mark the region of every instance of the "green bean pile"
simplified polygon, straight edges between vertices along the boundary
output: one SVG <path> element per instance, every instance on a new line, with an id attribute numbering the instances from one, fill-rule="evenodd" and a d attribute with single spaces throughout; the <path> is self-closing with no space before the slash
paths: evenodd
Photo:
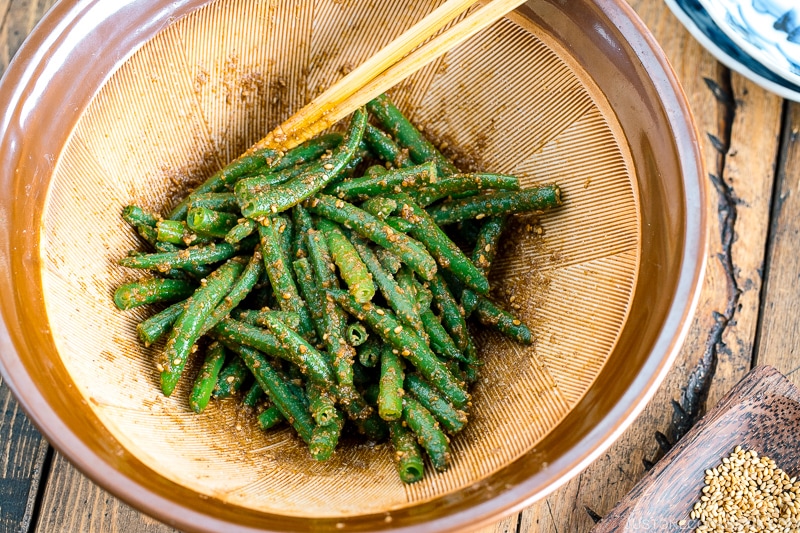
<path id="1" fill-rule="evenodd" d="M 173 303 L 140 323 L 136 331 L 144 345 L 165 341 L 156 365 L 164 395 L 172 395 L 192 357 L 203 357 L 187 402 L 196 413 L 205 410 L 211 399 L 235 396 L 257 412 L 262 430 L 287 422 L 307 445 L 313 459 L 324 461 L 332 455 L 343 432 L 392 443 L 398 474 L 404 483 L 422 479 L 425 451 L 434 469 L 444 472 L 450 463 L 449 437 L 466 427 L 470 405 L 469 385 L 477 380 L 481 363 L 466 321 L 472 317 L 523 344 L 533 343 L 530 329 L 490 299 L 488 273 L 509 214 L 543 210 L 561 205 L 560 191 L 555 184 L 522 190 L 516 176 L 459 172 L 384 95 L 353 113 L 345 133 L 323 134 L 286 152 L 265 149 L 238 158 L 193 191 L 164 219 L 132 204 L 122 214 L 152 250 L 147 253 L 132 250 L 119 265 L 152 271 L 149 277 L 119 286 L 113 300 L 120 310 L 160 302 Z M 470 242 L 456 246 L 448 232 Z"/>

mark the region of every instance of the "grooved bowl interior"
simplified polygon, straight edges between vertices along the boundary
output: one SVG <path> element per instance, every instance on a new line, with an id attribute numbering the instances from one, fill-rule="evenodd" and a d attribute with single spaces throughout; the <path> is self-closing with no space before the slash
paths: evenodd
<path id="1" fill-rule="evenodd" d="M 165 215 L 184 192 L 240 153 L 326 87 L 430 11 L 441 2 L 196 0 L 180 2 L 151 1 L 113 8 L 89 1 L 61 2 L 23 50 L 0 88 L 12 103 L 1 147 L 14 171 L 3 176 L 4 249 L 2 361 L 6 378 L 30 414 L 54 444 L 94 479 L 147 512 L 188 529 L 265 528 L 294 531 L 333 527 L 356 530 L 411 527 L 456 528 L 508 511 L 553 489 L 604 449 L 635 415 L 660 381 L 676 351 L 695 297 L 703 259 L 700 171 L 691 123 L 670 71 L 628 10 L 613 2 L 579 2 L 565 13 L 557 2 L 533 1 L 413 76 L 391 93 L 396 103 L 464 168 L 518 174 L 524 186 L 555 182 L 563 188 L 564 207 L 545 215 L 516 217 L 491 274 L 495 297 L 533 327 L 536 343 L 524 348 L 484 328 L 474 330 L 485 364 L 475 388 L 469 428 L 452 439 L 453 467 L 413 485 L 403 485 L 396 476 L 389 446 L 344 443 L 329 462 L 316 463 L 288 428 L 264 433 L 233 401 L 222 401 L 196 416 L 188 407 L 189 378 L 167 399 L 160 392 L 154 362 L 161 345 L 145 348 L 136 340 L 135 325 L 154 310 L 117 311 L 110 297 L 117 286 L 140 275 L 115 263 L 131 249 L 142 248 L 136 235 L 119 217 L 123 207 L 133 202 Z M 105 40 L 117 59 L 81 62 L 92 45 L 136 27 L 131 37 Z M 31 121 L 61 106 L 69 110 L 46 126 Z M 82 89 L 56 93 L 82 72 Z M 56 38 L 35 48 L 48 30 Z M 20 205 L 8 200 L 26 190 Z"/>

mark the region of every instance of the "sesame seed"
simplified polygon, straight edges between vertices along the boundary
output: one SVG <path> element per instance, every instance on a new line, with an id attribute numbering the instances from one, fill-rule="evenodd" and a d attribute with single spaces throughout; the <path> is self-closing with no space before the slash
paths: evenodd
<path id="1" fill-rule="evenodd" d="M 334 165 L 330 163 L 327 163 L 323 165 L 323 168 L 326 170 L 330 170 L 334 168 Z"/>

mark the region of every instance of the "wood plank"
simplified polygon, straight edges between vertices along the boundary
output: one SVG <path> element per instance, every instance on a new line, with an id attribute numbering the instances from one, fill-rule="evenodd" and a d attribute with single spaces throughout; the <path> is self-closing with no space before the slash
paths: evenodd
<path id="1" fill-rule="evenodd" d="M 48 482 L 36 531 L 44 533 L 60 533 L 65 531 L 87 533 L 168 533 L 177 531 L 135 510 L 100 488 L 79 472 L 59 454 L 55 454 L 53 462 L 52 474 Z"/>
<path id="2" fill-rule="evenodd" d="M 36 498 L 40 483 L 41 473 L 46 462 L 49 446 L 20 409 L 1 377 L 0 380 L 0 531 L 27 531 L 34 513 Z"/>
<path id="3" fill-rule="evenodd" d="M 789 106 L 784 128 L 786 133 L 782 147 L 782 156 L 779 163 L 777 191 L 773 208 L 773 226 L 767 261 L 763 309 L 757 357 L 758 364 L 768 364 L 780 369 L 795 385 L 800 385 L 800 327 L 797 316 L 797 303 L 800 299 L 800 281 L 797 256 L 800 245 L 800 197 L 797 193 L 800 188 L 800 104 L 793 103 Z"/>
<path id="4" fill-rule="evenodd" d="M 780 126 L 781 100 L 725 69 L 695 41 L 659 0 L 629 0 L 655 35 L 671 62 L 682 84 L 695 117 L 709 176 L 706 211 L 710 228 L 709 265 L 699 305 L 688 336 L 675 365 L 653 399 L 636 421 L 604 455 L 560 490 L 522 513 L 520 531 L 588 531 L 594 523 L 592 516 L 602 515 L 624 496 L 645 473 L 645 464 L 655 463 L 691 426 L 707 408 L 713 406 L 750 368 L 758 314 L 761 269 L 763 265 L 772 183 L 772 171 L 778 148 L 775 135 L 755 136 L 751 132 L 778 132 Z M 673 409 L 673 400 L 683 407 L 681 411 Z"/>

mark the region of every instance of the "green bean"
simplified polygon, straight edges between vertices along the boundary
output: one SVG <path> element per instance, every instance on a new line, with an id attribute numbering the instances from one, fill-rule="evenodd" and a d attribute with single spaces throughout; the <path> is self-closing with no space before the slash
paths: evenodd
<path id="1" fill-rule="evenodd" d="M 226 345 L 238 353 L 252 373 L 258 383 L 283 416 L 297 432 L 306 443 L 310 442 L 314 426 L 314 421 L 304 405 L 290 390 L 287 384 L 259 351 L 250 347 L 232 344 Z"/>
<path id="2" fill-rule="evenodd" d="M 426 309 L 420 316 L 424 328 L 429 337 L 431 349 L 438 355 L 446 359 L 454 360 L 471 363 L 462 353 L 455 344 L 450 336 L 441 324 L 440 320 L 436 317 L 430 309 Z"/>
<path id="3" fill-rule="evenodd" d="M 293 229 L 293 224 L 291 218 L 283 214 L 273 216 L 272 218 L 276 221 L 276 228 L 278 232 L 282 252 L 287 264 L 292 261 Z"/>
<path id="4" fill-rule="evenodd" d="M 285 256 L 277 226 L 277 219 L 265 217 L 259 227 L 259 233 L 261 237 L 261 245 L 264 264 L 274 293 L 280 307 L 284 311 L 296 312 L 300 316 L 301 324 L 299 330 L 303 335 L 309 335 L 314 331 L 310 313 L 305 301 L 301 299 L 293 276 L 289 266 L 289 258 Z"/>
<path id="5" fill-rule="evenodd" d="M 158 217 L 146 211 L 140 207 L 135 205 L 129 205 L 123 208 L 122 216 L 125 221 L 135 228 L 140 225 L 144 225 L 150 227 L 155 227 L 158 221 Z"/>
<path id="6" fill-rule="evenodd" d="M 338 132 L 331 132 L 314 137 L 287 151 L 284 155 L 271 169 L 279 171 L 310 163 L 318 159 L 329 151 L 335 149 L 343 143 L 344 138 L 342 134 Z"/>
<path id="7" fill-rule="evenodd" d="M 185 299 L 193 293 L 196 287 L 195 283 L 179 279 L 148 278 L 126 283 L 118 287 L 114 293 L 113 300 L 118 309 L 125 310 L 144 305 L 162 302 L 172 302 Z"/>
<path id="8" fill-rule="evenodd" d="M 174 390 L 180 378 L 189 356 L 192 347 L 200 336 L 202 326 L 217 304 L 227 293 L 245 266 L 240 262 L 235 260 L 227 262 L 209 276 L 205 285 L 200 287 L 188 300 L 184 312 L 176 319 L 159 363 L 162 390 L 166 396 L 170 396 Z"/>
<path id="9" fill-rule="evenodd" d="M 242 180 L 236 184 L 235 191 L 240 204 L 242 214 L 251 218 L 255 218 L 283 211 L 297 204 L 320 190 L 339 173 L 352 158 L 360 142 L 366 122 L 367 116 L 363 110 L 357 110 L 353 115 L 351 122 L 342 144 L 330 158 L 321 160 L 313 165 L 305 174 L 296 177 L 283 184 L 280 188 L 273 188 L 269 190 L 256 192 L 252 190 L 253 182 L 248 179 Z"/>
<path id="10" fill-rule="evenodd" d="M 384 248 L 378 248 L 375 252 L 378 259 L 385 270 L 392 275 L 396 274 L 402 265 L 402 261 L 394 254 Z"/>
<path id="11" fill-rule="evenodd" d="M 216 211 L 202 207 L 192 207 L 187 214 L 187 226 L 198 235 L 202 236 L 222 238 L 238 223 L 239 216 L 233 213 L 228 213 L 220 211 Z"/>
<path id="12" fill-rule="evenodd" d="M 165 334 L 166 334 L 183 311 L 187 302 L 183 301 L 174 304 L 155 314 L 141 322 L 137 326 L 137 334 L 141 341 L 148 347 L 159 340 Z"/>
<path id="13" fill-rule="evenodd" d="M 312 323 L 318 339 L 322 339 L 326 332 L 323 320 L 323 308 L 322 297 L 315 281 L 313 271 L 311 266 L 306 256 L 296 260 L 292 264 L 299 290 L 303 298 L 306 302 L 312 319 Z M 298 314 L 297 324 L 296 329 L 299 325 L 299 316 Z M 286 322 L 291 328 L 292 324 Z"/>
<path id="14" fill-rule="evenodd" d="M 155 227 L 143 224 L 136 224 L 135 228 L 137 232 L 143 240 L 152 246 L 156 246 L 158 242 L 158 233 Z"/>
<path id="15" fill-rule="evenodd" d="M 169 243 L 182 246 L 188 246 L 200 244 L 207 244 L 213 241 L 208 235 L 201 235 L 190 229 L 185 221 L 165 220 L 159 220 L 156 225 L 157 237 L 157 241 Z"/>
<path id="16" fill-rule="evenodd" d="M 480 294 L 486 294 L 489 290 L 489 283 L 481 270 L 477 268 L 436 224 L 428 213 L 414 202 L 406 193 L 389 196 L 399 201 L 401 205 L 401 216 L 413 225 L 409 233 L 424 245 L 442 268 L 449 269 L 460 281 Z"/>
<path id="17" fill-rule="evenodd" d="M 506 190 L 520 190 L 519 179 L 515 176 L 502 174 L 484 173 L 470 173 L 468 174 L 458 174 L 446 177 L 415 191 L 409 191 L 410 195 L 415 198 L 420 207 L 425 207 L 443 198 L 450 196 L 470 196 L 487 189 Z"/>
<path id="18" fill-rule="evenodd" d="M 408 484 L 416 482 L 422 479 L 424 471 L 424 463 L 420 449 L 411 431 L 405 427 L 401 421 L 393 421 L 388 423 L 390 432 L 390 437 L 394 452 L 393 456 L 397 471 L 402 482 Z"/>
<path id="19" fill-rule="evenodd" d="M 306 394 L 309 400 L 309 410 L 317 424 L 326 424 L 335 418 L 338 414 L 335 407 L 335 397 L 331 395 L 328 391 L 322 389 L 318 384 L 308 381 L 306 384 Z"/>
<path id="20" fill-rule="evenodd" d="M 202 265 L 184 265 L 179 268 L 171 269 L 166 272 L 161 272 L 164 274 L 177 270 L 182 271 L 192 276 L 197 280 L 201 280 L 210 274 L 214 269 L 213 264 L 204 264 Z M 182 250 L 182 248 L 173 244 L 165 242 L 156 242 L 154 246 L 157 252 L 162 253 L 176 253 Z"/>
<path id="21" fill-rule="evenodd" d="M 243 310 L 236 313 L 234 317 L 235 319 L 252 326 L 267 327 L 266 322 L 268 316 L 273 316 L 291 328 L 296 330 L 299 326 L 300 318 L 296 313 L 292 312 L 263 309 L 261 310 Z"/>
<path id="22" fill-rule="evenodd" d="M 403 401 L 404 391 L 403 387 L 404 379 L 404 374 L 399 357 L 394 352 L 397 350 L 387 343 L 381 351 L 381 366 L 379 390 L 379 395 L 377 400 L 379 416 L 384 420 L 389 421 L 398 420 L 402 417 L 403 409 Z"/>
<path id="23" fill-rule="evenodd" d="M 245 238 L 255 233 L 258 227 L 258 223 L 254 219 L 241 218 L 243 219 L 238 219 L 237 224 L 232 227 L 226 234 L 224 237 L 225 242 L 232 244 L 236 244 Z"/>
<path id="24" fill-rule="evenodd" d="M 212 330 L 215 337 L 219 340 L 228 343 L 232 343 L 249 347 L 265 353 L 270 356 L 284 358 L 284 353 L 280 341 L 271 333 L 257 327 L 249 325 L 234 319 L 227 318 L 216 324 Z"/>
<path id="25" fill-rule="evenodd" d="M 414 165 L 411 161 L 407 150 L 403 150 L 392 140 L 390 136 L 368 123 L 364 133 L 364 140 L 377 157 L 389 163 L 396 168 L 400 168 Z"/>
<path id="26" fill-rule="evenodd" d="M 325 237 L 332 257 L 339 269 L 339 273 L 351 293 L 360 304 L 371 300 L 375 293 L 375 286 L 369 271 L 351 242 L 337 224 L 326 219 L 318 219 L 317 227 Z"/>
<path id="27" fill-rule="evenodd" d="M 396 254 L 403 262 L 407 264 L 424 279 L 429 279 L 435 275 L 436 269 L 436 263 L 420 243 L 395 230 L 375 217 L 351 204 L 327 195 L 320 194 L 313 199 L 308 207 L 309 211 L 318 214 L 336 222 Z"/>
<path id="28" fill-rule="evenodd" d="M 458 169 L 434 147 L 389 99 L 387 95 L 381 95 L 367 104 L 367 109 L 380 123 L 384 130 L 391 134 L 400 146 L 407 148 L 412 161 L 419 164 L 428 161 L 435 161 L 441 177 L 458 173 Z"/>
<path id="29" fill-rule="evenodd" d="M 395 200 L 381 196 L 375 196 L 363 202 L 360 206 L 360 208 L 381 220 L 384 220 L 392 214 L 397 208 L 397 203 Z"/>
<path id="30" fill-rule="evenodd" d="M 373 281 L 377 284 L 383 297 L 402 322 L 416 331 L 422 331 L 422 323 L 415 308 L 413 299 L 404 292 L 392 276 L 384 270 L 377 257 L 364 240 L 356 235 L 351 236 L 353 245 L 369 270 Z"/>
<path id="31" fill-rule="evenodd" d="M 212 175 L 203 183 L 195 189 L 172 210 L 168 218 L 174 220 L 185 219 L 188 210 L 188 206 L 195 197 L 201 194 L 221 191 L 245 174 L 255 171 L 270 164 L 279 157 L 278 152 L 272 149 L 266 148 L 239 157 Z"/>
<path id="32" fill-rule="evenodd" d="M 430 381 L 459 408 L 465 407 L 469 399 L 460 382 L 455 378 L 416 334 L 408 328 L 404 328 L 390 312 L 371 304 L 362 305 L 357 302 L 348 294 L 340 290 L 329 290 L 328 293 L 351 314 L 369 326 L 372 330 L 395 348 L 424 376 Z"/>
<path id="33" fill-rule="evenodd" d="M 493 327 L 507 336 L 523 344 L 529 345 L 533 343 L 533 337 L 529 328 L 516 317 L 499 307 L 488 299 L 482 296 L 478 301 L 475 311 L 480 322 L 485 325 Z"/>
<path id="34" fill-rule="evenodd" d="M 433 296 L 426 281 L 425 285 L 419 281 L 414 275 L 411 276 L 411 283 L 414 287 L 419 309 L 421 310 L 425 310 L 431 307 Z"/>
<path id="35" fill-rule="evenodd" d="M 263 411 L 258 415 L 257 420 L 260 429 L 264 431 L 270 429 L 285 419 L 277 405 L 272 405 Z"/>
<path id="36" fill-rule="evenodd" d="M 308 257 L 308 251 L 306 241 L 306 236 L 309 230 L 314 227 L 311 217 L 302 205 L 298 204 L 292 210 L 292 218 L 294 225 L 294 240 L 292 250 L 293 258 L 298 259 Z"/>
<path id="37" fill-rule="evenodd" d="M 503 216 L 489 218 L 479 232 L 477 237 L 476 242 L 471 258 L 474 265 L 484 273 L 488 277 L 489 270 L 496 254 L 500 237 L 506 225 L 507 217 Z M 461 295 L 461 303 L 464 310 L 465 317 L 469 317 L 474 310 L 478 303 L 478 295 L 473 291 L 469 289 L 463 289 Z"/>
<path id="38" fill-rule="evenodd" d="M 368 413 L 368 416 L 362 416 L 361 418 L 355 417 L 351 414 L 349 415 L 359 432 L 372 441 L 379 442 L 385 440 L 388 435 L 388 427 L 385 422 L 379 416 L 376 411 L 361 398 L 364 408 L 363 412 Z M 350 409 L 349 405 L 347 408 Z"/>
<path id="39" fill-rule="evenodd" d="M 210 330 L 219 322 L 228 316 L 232 310 L 238 306 L 250 292 L 264 272 L 260 251 L 256 251 L 249 260 L 245 268 L 222 300 L 214 309 L 210 315 L 205 321 L 201 330 L 201 335 L 206 333 Z"/>
<path id="40" fill-rule="evenodd" d="M 217 399 L 221 399 L 228 398 L 238 393 L 250 373 L 246 366 L 240 357 L 236 356 L 227 362 L 220 372 L 218 376 L 217 382 L 212 393 L 213 397 Z"/>
<path id="41" fill-rule="evenodd" d="M 264 392 L 256 380 L 251 386 L 245 394 L 242 400 L 242 404 L 246 407 L 255 408 L 260 400 L 264 393 Z"/>
<path id="42" fill-rule="evenodd" d="M 442 226 L 467 219 L 481 219 L 485 217 L 504 215 L 520 212 L 541 211 L 560 206 L 562 202 L 560 188 L 555 185 L 543 185 L 543 186 L 517 191 L 504 191 L 470 197 L 443 203 L 427 209 L 436 225 Z"/>
<path id="43" fill-rule="evenodd" d="M 450 335 L 458 348 L 466 357 L 471 362 L 477 361 L 477 352 L 460 307 L 445 283 L 439 275 L 437 277 L 429 282 L 429 287 L 432 293 L 436 307 L 438 308 L 443 325 Z"/>
<path id="44" fill-rule="evenodd" d="M 272 316 L 268 315 L 266 319 L 268 328 L 278 340 L 283 353 L 283 357 L 296 365 L 311 381 L 327 390 L 333 390 L 335 385 L 333 372 L 326 358 L 302 337 L 287 327 L 283 322 Z"/>
<path id="45" fill-rule="evenodd" d="M 352 322 L 346 326 L 346 340 L 348 344 L 354 347 L 357 347 L 363 344 L 369 337 L 368 333 L 363 325 L 357 322 Z"/>
<path id="46" fill-rule="evenodd" d="M 467 413 L 454 407 L 451 403 L 444 399 L 433 387 L 420 377 L 414 374 L 405 375 L 404 388 L 410 393 L 430 412 L 447 432 L 451 434 L 455 434 L 461 431 L 467 425 Z"/>
<path id="47" fill-rule="evenodd" d="M 171 252 L 162 252 L 122 258 L 117 262 L 122 266 L 133 268 L 156 270 L 160 272 L 166 272 L 174 268 L 188 268 L 216 263 L 231 258 L 236 253 L 237 248 L 227 243 L 213 243 L 206 246 L 196 246 Z"/>
<path id="48" fill-rule="evenodd" d="M 367 176 L 373 177 L 385 174 L 389 172 L 387 168 L 383 166 L 378 164 L 379 165 L 372 165 L 364 171 L 364 175 Z M 367 126 L 370 127 L 369 123 Z M 366 129 L 365 132 L 366 134 Z"/>
<path id="49" fill-rule="evenodd" d="M 226 357 L 226 352 L 224 347 L 220 343 L 214 342 L 207 349 L 204 361 L 194 382 L 189 401 L 190 406 L 194 412 L 199 413 L 205 409 L 211 397 L 220 372 L 224 364 Z"/>
<path id="50" fill-rule="evenodd" d="M 358 347 L 357 351 L 358 355 L 358 361 L 364 368 L 372 368 L 376 366 L 380 360 L 380 346 L 378 342 L 371 338 Z"/>
<path id="51" fill-rule="evenodd" d="M 325 189 L 326 194 L 350 201 L 359 200 L 367 200 L 372 197 L 386 193 L 396 193 L 410 189 L 416 189 L 436 183 L 437 179 L 436 167 L 431 161 L 420 165 L 388 171 L 387 173 L 374 176 L 366 176 L 345 181 Z"/>
<path id="52" fill-rule="evenodd" d="M 438 427 L 438 423 L 432 415 L 426 408 L 413 398 L 406 396 L 404 400 L 403 419 L 417 437 L 419 443 L 426 451 L 437 471 L 445 471 L 449 467 L 450 459 L 449 443 L 447 437 Z"/>
<path id="53" fill-rule="evenodd" d="M 413 223 L 410 222 L 398 216 L 389 216 L 384 219 L 385 223 L 398 232 L 405 234 L 408 234 L 413 228 Z"/>
<path id="54" fill-rule="evenodd" d="M 195 195 L 189 204 L 189 211 L 193 208 L 206 208 L 214 211 L 231 212 L 239 212 L 239 207 L 234 194 L 229 192 L 224 192 L 216 193 L 212 192 Z"/>
<path id="55" fill-rule="evenodd" d="M 341 432 L 344 425 L 344 418 L 340 412 L 334 411 L 335 415 L 332 419 L 322 424 L 318 424 L 312 431 L 312 435 L 309 444 L 309 450 L 313 458 L 318 461 L 324 461 L 329 459 L 338 443 Z"/>

